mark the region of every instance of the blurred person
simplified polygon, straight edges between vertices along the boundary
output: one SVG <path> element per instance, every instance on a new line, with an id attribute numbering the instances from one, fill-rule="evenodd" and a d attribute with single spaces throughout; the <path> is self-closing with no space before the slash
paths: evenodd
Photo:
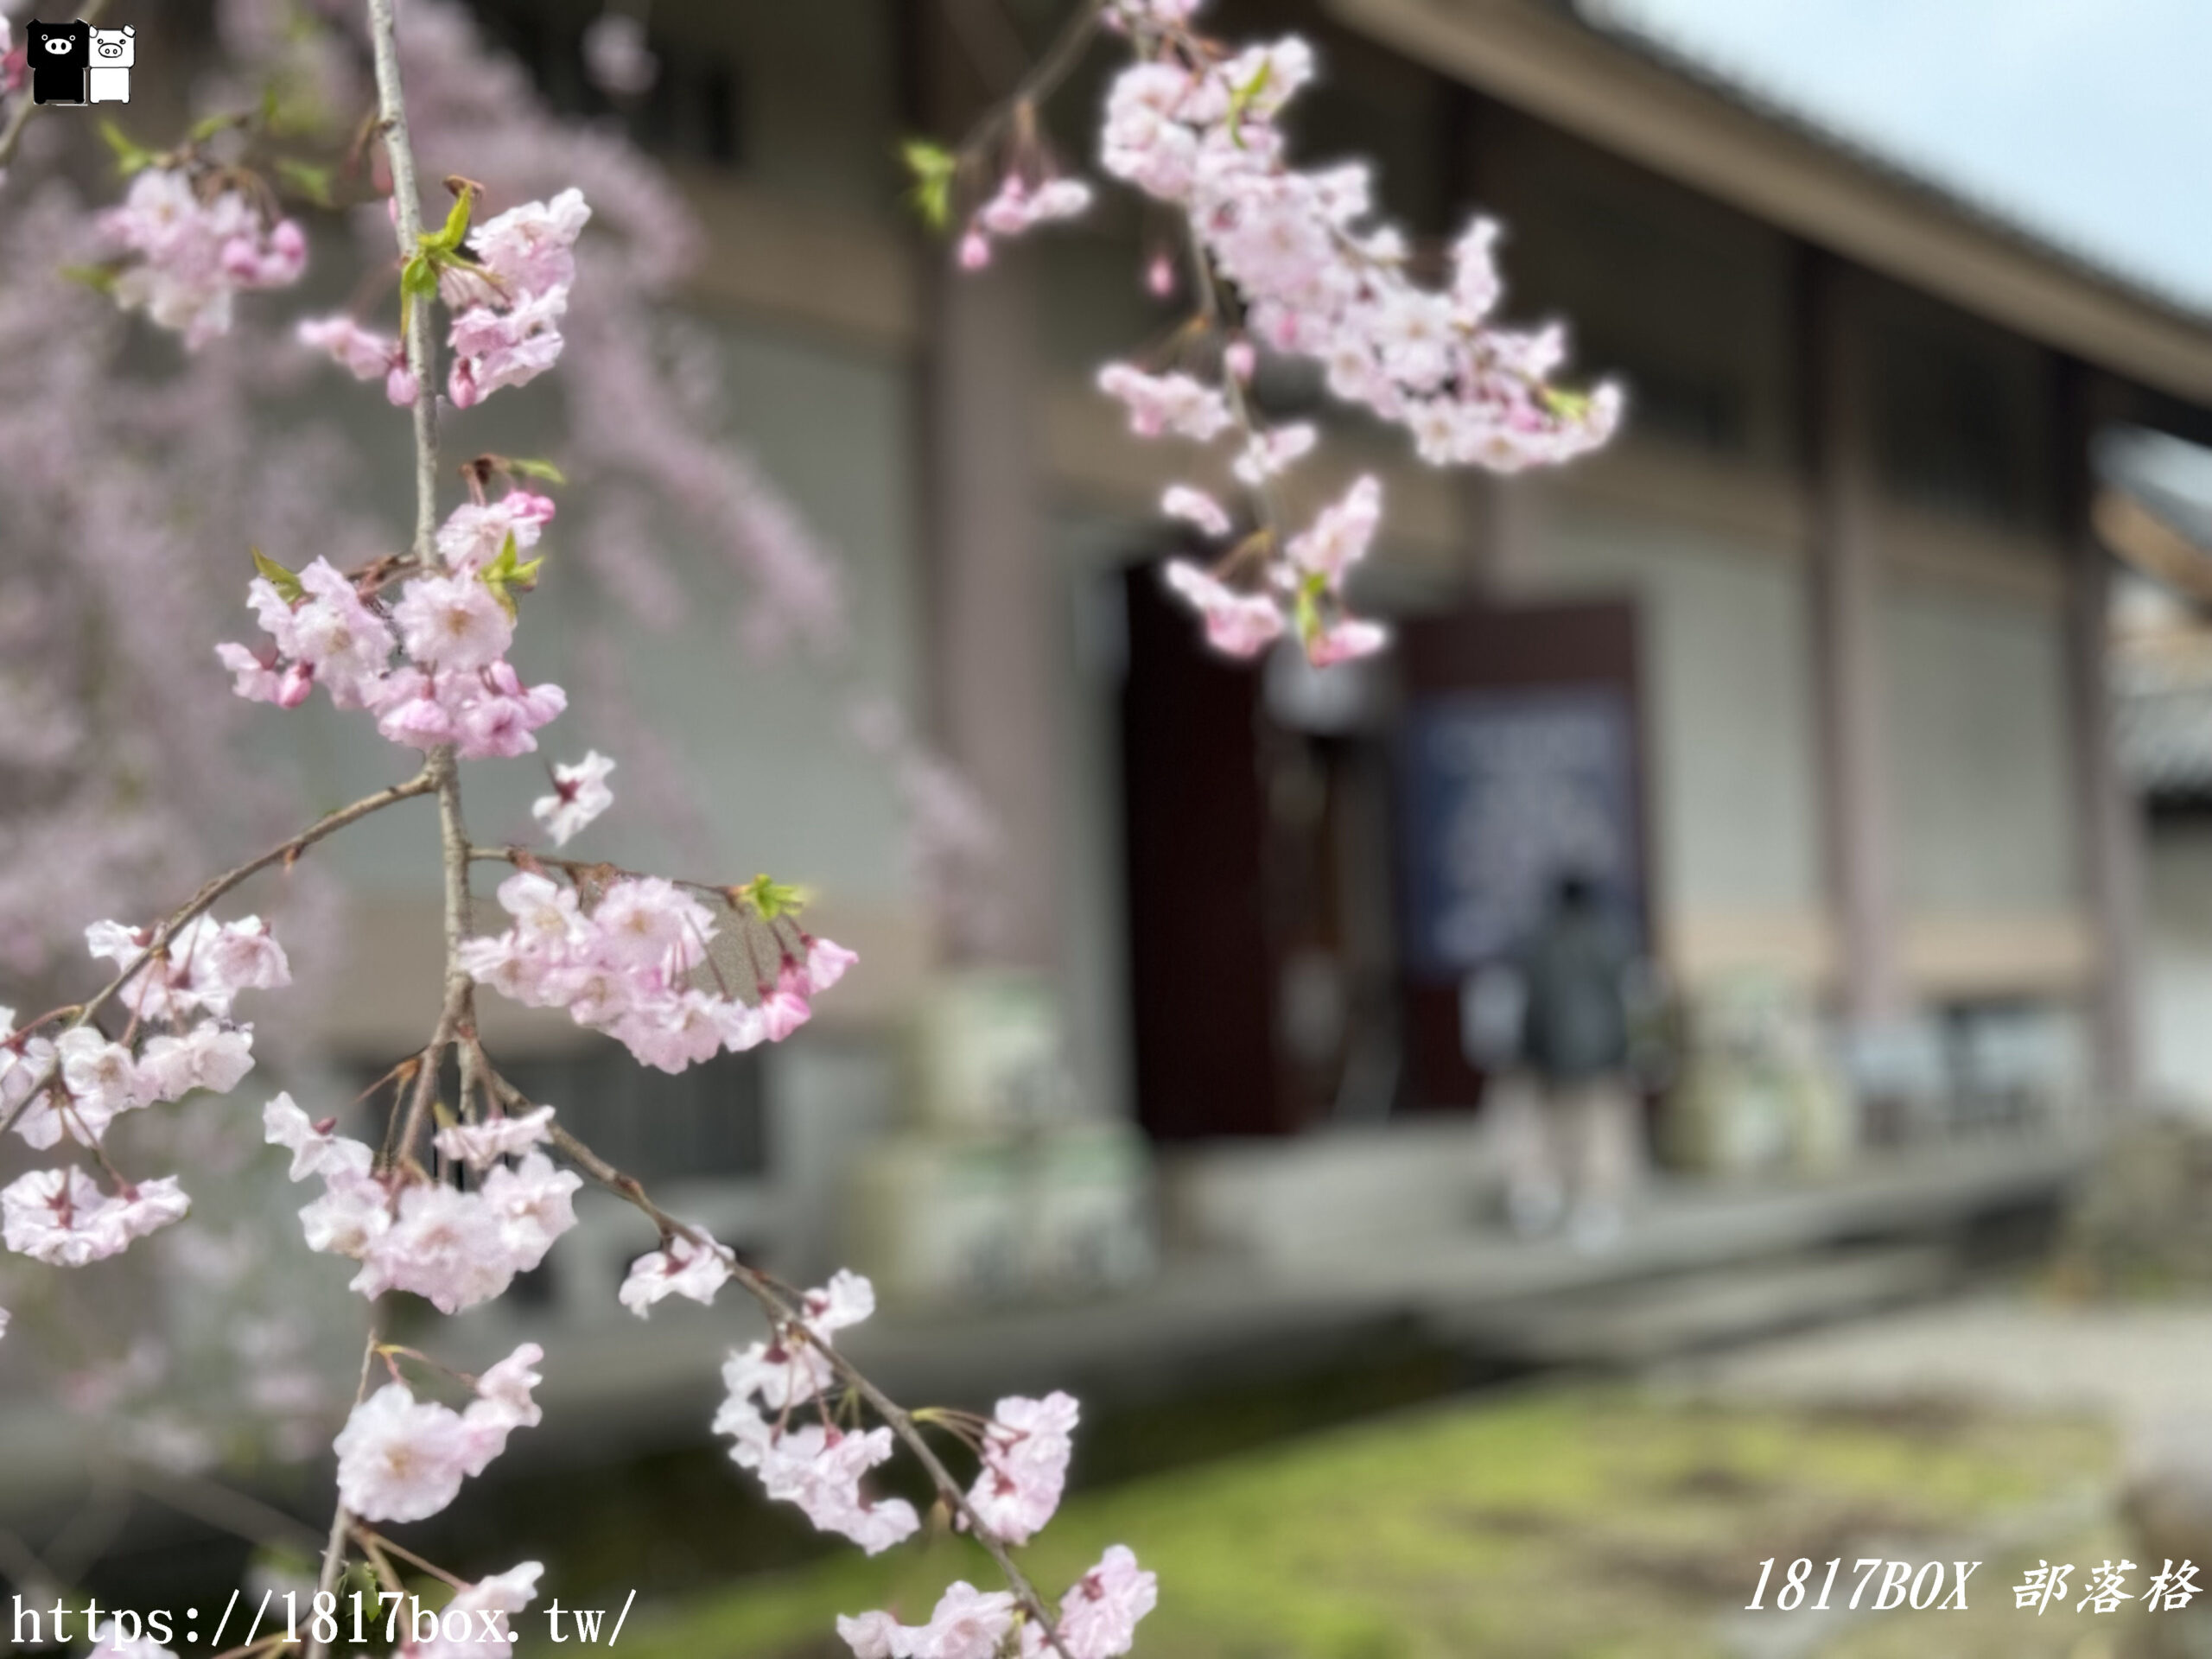
<path id="1" fill-rule="evenodd" d="M 1522 989 L 1521 1056 L 1541 1096 L 1509 1153 L 1508 1213 L 1517 1231 L 1546 1231 L 1564 1216 L 1569 1241 L 1578 1249 L 1597 1253 L 1618 1243 L 1641 1166 L 1630 1056 L 1632 985 L 1639 969 L 1629 931 L 1602 905 L 1594 882 L 1577 871 L 1558 878 L 1546 914 L 1522 945 L 1516 963 Z"/>

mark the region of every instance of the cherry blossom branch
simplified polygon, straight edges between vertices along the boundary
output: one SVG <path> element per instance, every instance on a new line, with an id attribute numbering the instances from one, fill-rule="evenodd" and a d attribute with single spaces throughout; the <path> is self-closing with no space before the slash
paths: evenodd
<path id="1" fill-rule="evenodd" d="M 443 875 L 444 995 L 437 1026 L 416 1077 L 401 1154 L 408 1156 L 435 1088 L 439 1060 L 471 1013 L 473 982 L 459 963 L 457 951 L 468 927 L 467 853 L 454 748 L 446 744 L 431 751 L 420 781 L 438 798 Z M 404 270 L 423 245 L 419 196 L 398 67 L 393 0 L 366 0 L 381 125 L 393 184 L 395 234 Z M 432 372 L 429 296 L 416 289 L 404 292 L 405 348 L 415 385 L 412 416 L 416 503 L 413 556 L 424 569 L 442 565 L 435 543 L 436 464 L 435 380 Z M 318 1577 L 318 1593 L 334 1592 L 353 1521 L 342 1497 L 336 1502 Z M 365 1397 L 378 1345 L 378 1319 L 372 1313 L 356 1396 L 356 1406 Z M 326 1659 L 328 1645 L 311 1628 L 307 1659 Z"/>
<path id="2" fill-rule="evenodd" d="M 334 1504 L 333 1519 L 319 1568 L 317 1594 L 334 1592 L 345 1552 L 346 1541 L 353 1521 L 341 1499 Z M 356 1408 L 368 1395 L 368 1386 L 380 1342 L 382 1319 L 380 1305 L 372 1304 L 355 1399 Z M 327 1659 L 328 1642 L 315 1635 L 310 1624 L 310 1639 L 305 1659 Z"/>
<path id="3" fill-rule="evenodd" d="M 972 149 L 1021 106 L 1036 105 L 1048 97 L 1080 61 L 1095 36 L 1103 14 L 1105 0 L 1085 0 L 1013 89 L 980 121 L 962 149 Z"/>
<path id="4" fill-rule="evenodd" d="M 964 1491 L 957 1482 L 904 1408 L 896 1404 L 838 1350 L 823 1344 L 819 1348 L 834 1370 L 873 1408 L 925 1468 L 942 1497 L 967 1522 L 970 1533 L 988 1554 L 1052 1648 L 1063 1659 L 1071 1659 L 1059 1636 L 1057 1624 L 1034 1586 L 971 1505 Z M 764 1281 L 739 1264 L 734 1275 L 766 1308 L 778 1304 Z"/>
<path id="5" fill-rule="evenodd" d="M 400 83 L 392 0 L 367 0 L 381 128 L 391 177 L 398 255 L 404 265 L 419 251 L 423 231 L 418 185 Z M 435 563 L 436 436 L 435 429 L 436 381 L 433 373 L 429 296 L 405 290 L 403 283 L 404 345 L 415 389 L 412 412 L 414 431 L 416 509 L 413 549 L 415 559 L 427 569 Z"/>
<path id="6" fill-rule="evenodd" d="M 308 848 L 338 830 L 399 802 L 430 792 L 436 785 L 430 767 L 416 776 L 332 812 L 274 848 L 205 883 L 186 904 L 173 912 L 160 924 L 146 950 L 83 1005 L 72 1021 L 73 1027 L 86 1025 L 151 962 L 156 959 L 181 928 L 251 876 L 278 863 L 289 864 Z"/>
<path id="7" fill-rule="evenodd" d="M 453 748 L 447 747 L 433 751 L 426 771 L 432 775 L 439 804 L 443 891 L 444 992 L 438 1022 L 415 1076 L 404 1124 L 397 1144 L 397 1155 L 403 1160 L 411 1157 L 435 1092 L 440 1063 L 446 1050 L 463 1037 L 474 1035 L 474 981 L 459 960 L 471 921 L 467 876 L 470 850 L 462 817 L 458 767 Z M 461 1098 L 466 1102 L 472 1091 L 476 1051 L 472 1042 L 461 1045 Z"/>
<path id="8" fill-rule="evenodd" d="M 1189 213 L 1179 212 L 1185 227 L 1192 266 L 1205 318 L 1223 338 L 1224 357 L 1221 377 L 1226 403 L 1247 454 L 1255 453 L 1263 440 L 1253 414 L 1244 381 L 1230 358 L 1229 322 L 1220 292 L 1220 283 L 1198 224 Z M 1282 518 L 1273 485 L 1265 477 L 1246 486 L 1262 530 L 1271 545 L 1280 546 Z M 1234 559 L 1242 550 L 1241 545 L 1230 555 Z"/>
<path id="9" fill-rule="evenodd" d="M 539 868 L 557 869 L 575 881 L 588 879 L 637 879 L 647 874 L 604 861 L 574 860 L 512 845 L 497 848 L 472 844 L 467 850 L 470 861 L 503 862 L 521 869 Z M 672 885 L 728 900 L 742 885 L 670 876 L 663 878 Z"/>
<path id="10" fill-rule="evenodd" d="M 36 102 L 29 79 L 30 67 L 26 60 L 26 81 L 20 92 L 18 103 L 10 113 L 4 124 L 0 126 L 0 169 L 4 169 L 12 160 L 21 142 L 22 134 L 34 114 L 43 106 Z M 106 8 L 106 0 L 86 0 L 79 13 L 78 21 L 90 24 L 97 22 Z"/>
<path id="11" fill-rule="evenodd" d="M 21 1028 L 26 1030 L 67 1014 L 72 1029 L 86 1026 L 151 963 L 159 959 L 180 931 L 232 890 L 262 870 L 281 864 L 288 866 L 309 848 L 340 830 L 404 800 L 431 792 L 437 786 L 432 766 L 413 778 L 340 808 L 254 858 L 207 880 L 184 905 L 168 913 L 156 927 L 147 948 L 86 1002 L 54 1010 Z M 0 1122 L 2 1134 L 60 1074 L 55 1069 L 31 1087 Z"/>
<path id="12" fill-rule="evenodd" d="M 850 1358 L 829 1344 L 817 1344 L 817 1351 L 845 1384 L 873 1409 L 925 1469 L 943 1501 L 965 1522 L 1054 1651 L 1070 1659 L 1052 1614 L 1033 1584 L 969 1503 L 965 1491 L 927 1441 L 912 1416 L 859 1370 Z M 721 1248 L 709 1234 L 672 1216 L 652 1200 L 639 1179 L 618 1169 L 556 1121 L 547 1125 L 550 1142 L 589 1179 L 631 1204 L 653 1221 L 664 1242 L 678 1236 L 705 1249 Z M 732 1276 L 760 1305 L 773 1324 L 798 1330 L 802 1311 L 773 1280 L 734 1258 L 729 1262 Z M 490 1072 L 491 1085 L 508 1102 L 527 1108 L 531 1103 L 505 1080 Z"/>

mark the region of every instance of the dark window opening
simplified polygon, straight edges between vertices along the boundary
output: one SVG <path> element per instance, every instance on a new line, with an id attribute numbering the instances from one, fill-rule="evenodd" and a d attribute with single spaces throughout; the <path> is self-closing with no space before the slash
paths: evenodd
<path id="1" fill-rule="evenodd" d="M 652 87 L 632 97 L 612 98 L 594 82 L 586 68 L 585 32 L 603 10 L 594 0 L 582 4 L 528 0 L 475 0 L 474 10 L 489 41 L 518 60 L 549 104 L 563 114 L 619 120 L 632 140 L 655 154 L 734 169 L 744 162 L 742 81 L 737 62 L 723 49 L 693 40 L 671 38 L 648 26 L 645 45 L 658 64 Z"/>

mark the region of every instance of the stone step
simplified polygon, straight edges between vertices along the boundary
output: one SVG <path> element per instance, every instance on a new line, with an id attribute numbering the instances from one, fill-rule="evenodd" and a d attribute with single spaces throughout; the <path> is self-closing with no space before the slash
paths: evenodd
<path id="1" fill-rule="evenodd" d="M 1742 1264 L 1456 1311 L 1432 1311 L 1426 1323 L 1440 1341 L 1485 1359 L 1533 1365 L 1628 1366 L 1789 1329 L 1844 1319 L 1942 1294 L 1958 1285 L 1963 1270 L 1955 1251 L 1942 1243 L 1905 1243 L 1859 1246 L 1792 1258 Z"/>

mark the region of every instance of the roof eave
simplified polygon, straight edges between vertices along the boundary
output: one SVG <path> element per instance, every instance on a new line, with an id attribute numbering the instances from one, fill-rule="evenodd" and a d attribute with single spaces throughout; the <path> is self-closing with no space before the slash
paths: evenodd
<path id="1" fill-rule="evenodd" d="M 1825 248 L 2039 341 L 2145 385 L 2198 403 L 2212 402 L 2212 326 L 1923 188 L 1819 140 L 1799 126 L 1770 118 L 1556 11 L 1522 0 L 1324 0 L 1338 21 L 1504 102 Z"/>

